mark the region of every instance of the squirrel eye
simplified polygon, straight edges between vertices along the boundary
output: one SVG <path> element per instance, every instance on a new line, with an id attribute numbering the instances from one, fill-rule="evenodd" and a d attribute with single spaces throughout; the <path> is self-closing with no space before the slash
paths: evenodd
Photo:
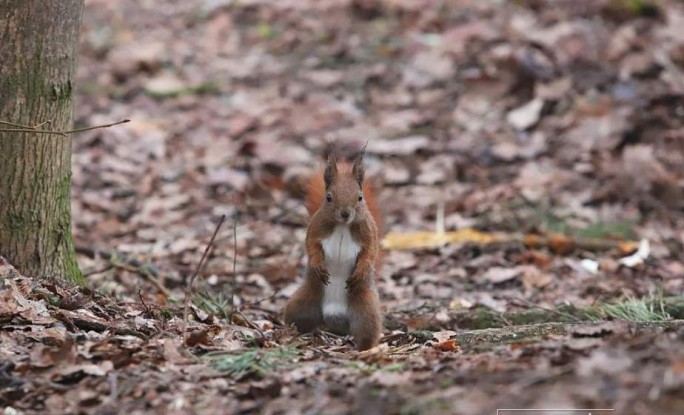
<path id="1" fill-rule="evenodd" d="M 326 196 L 326 200 L 328 203 L 332 202 L 332 197 L 331 193 L 327 193 Z"/>
<path id="2" fill-rule="evenodd" d="M 363 195 L 359 195 L 358 200 L 359 202 L 363 201 Z"/>

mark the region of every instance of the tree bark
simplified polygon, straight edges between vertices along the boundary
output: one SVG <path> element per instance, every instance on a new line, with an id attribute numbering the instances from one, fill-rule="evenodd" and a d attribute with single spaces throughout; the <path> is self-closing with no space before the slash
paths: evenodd
<path id="1" fill-rule="evenodd" d="M 10 131 L 23 128 L 0 124 L 0 254 L 6 258 L 24 275 L 82 284 L 84 280 L 76 262 L 70 222 L 71 160 L 71 136 Z M 0 121 L 31 127 L 49 121 L 39 129 L 63 132 L 72 128 L 72 100 L 78 43 L 84 0 L 0 0 Z"/>

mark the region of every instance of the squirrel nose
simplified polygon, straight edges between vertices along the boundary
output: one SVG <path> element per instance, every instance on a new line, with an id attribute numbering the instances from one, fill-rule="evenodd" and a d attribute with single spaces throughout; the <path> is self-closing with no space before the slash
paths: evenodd
<path id="1" fill-rule="evenodd" d="M 347 210 L 342 210 L 340 214 L 341 214 L 342 218 L 346 220 L 349 219 L 350 215 L 350 212 Z"/>

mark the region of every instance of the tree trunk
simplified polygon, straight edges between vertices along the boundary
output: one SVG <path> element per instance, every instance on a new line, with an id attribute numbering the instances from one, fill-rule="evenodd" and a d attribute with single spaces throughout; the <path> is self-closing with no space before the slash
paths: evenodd
<path id="1" fill-rule="evenodd" d="M 0 121 L 4 122 L 0 127 L 0 254 L 10 261 L 24 275 L 82 284 L 84 280 L 76 262 L 70 223 L 71 161 L 71 136 L 7 130 L 26 129 L 6 124 L 11 123 L 26 126 L 34 126 L 50 121 L 38 129 L 56 131 L 67 131 L 72 127 L 72 100 L 78 43 L 84 0 L 0 0 Z"/>

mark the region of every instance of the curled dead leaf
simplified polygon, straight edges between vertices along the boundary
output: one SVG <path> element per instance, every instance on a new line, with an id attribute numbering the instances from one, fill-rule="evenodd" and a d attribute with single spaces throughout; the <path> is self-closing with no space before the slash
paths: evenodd
<path id="1" fill-rule="evenodd" d="M 359 358 L 367 363 L 375 363 L 384 361 L 388 358 L 389 352 L 389 347 L 386 343 L 382 343 L 372 348 L 359 352 L 358 355 Z"/>
<path id="2" fill-rule="evenodd" d="M 445 352 L 455 352 L 460 350 L 460 345 L 453 339 L 449 339 L 447 340 L 441 341 L 435 344 L 433 347 L 438 350 Z"/>
<path id="3" fill-rule="evenodd" d="M 210 327 L 195 331 L 190 333 L 188 337 L 185 342 L 188 347 L 193 347 L 197 345 L 203 345 L 207 346 L 212 345 L 213 339 L 220 331 L 220 327 L 216 326 L 210 326 Z"/>

